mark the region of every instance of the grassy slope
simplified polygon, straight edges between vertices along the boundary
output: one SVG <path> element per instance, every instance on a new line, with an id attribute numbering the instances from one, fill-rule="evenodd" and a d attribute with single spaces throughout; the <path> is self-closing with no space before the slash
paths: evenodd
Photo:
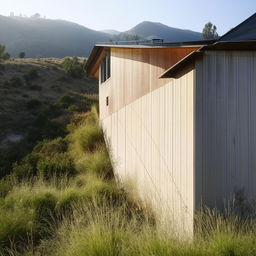
<path id="1" fill-rule="evenodd" d="M 94 108 L 93 112 L 75 115 L 68 126 L 69 132 L 66 137 L 40 143 L 35 147 L 29 158 L 25 158 L 20 164 L 15 166 L 11 176 L 5 178 L 0 185 L 0 255 L 52 255 L 56 256 L 131 255 L 146 255 L 200 256 L 211 255 L 235 256 L 256 255 L 256 247 L 255 243 L 256 233 L 255 221 L 242 221 L 238 218 L 230 216 L 225 218 L 217 213 L 212 212 L 199 217 L 199 222 L 204 225 L 198 225 L 198 231 L 193 243 L 191 240 L 180 240 L 172 235 L 172 230 L 165 232 L 157 228 L 157 224 L 149 210 L 141 207 L 137 200 L 115 183 L 109 158 L 103 139 L 103 134 L 98 125 L 96 112 Z M 33 157 L 37 159 L 35 165 L 29 160 Z"/>
<path id="2" fill-rule="evenodd" d="M 12 166 L 11 173 L 0 180 L 0 255 L 24 255 L 72 256 L 141 255 L 206 256 L 235 256 L 256 255 L 256 224 L 254 220 L 242 220 L 231 215 L 224 217 L 215 212 L 209 212 L 197 217 L 197 231 L 194 241 L 188 240 L 178 240 L 173 231 L 167 229 L 167 233 L 159 229 L 153 215 L 150 210 L 142 206 L 138 199 L 115 183 L 108 153 L 103 138 L 103 133 L 98 124 L 98 114 L 95 106 L 90 112 L 85 113 L 91 103 L 96 102 L 86 95 L 79 95 L 79 97 L 61 99 L 54 103 L 55 118 L 62 120 L 61 125 L 67 128 L 64 133 L 56 134 L 36 143 L 32 151 L 20 161 Z M 68 121 L 63 121 L 63 116 L 68 117 Z M 47 116 L 51 122 L 53 116 Z"/>

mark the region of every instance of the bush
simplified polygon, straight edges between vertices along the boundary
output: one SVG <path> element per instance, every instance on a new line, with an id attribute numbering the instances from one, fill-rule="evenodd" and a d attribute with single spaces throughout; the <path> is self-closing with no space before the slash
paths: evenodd
<path id="1" fill-rule="evenodd" d="M 42 104 L 40 100 L 36 99 L 32 99 L 27 101 L 26 106 L 28 110 L 33 110 L 39 108 Z"/>
<path id="2" fill-rule="evenodd" d="M 0 45 L 0 59 L 5 60 L 11 59 L 10 58 L 10 54 L 6 52 L 5 51 L 5 45 Z"/>
<path id="3" fill-rule="evenodd" d="M 1 179 L 0 182 L 0 198 L 3 198 L 11 191 L 12 187 L 11 181 L 6 178 L 7 179 Z"/>
<path id="4" fill-rule="evenodd" d="M 37 79 L 39 76 L 37 70 L 33 68 L 32 68 L 25 74 L 23 75 L 25 76 L 23 76 L 26 82 L 28 83 L 32 81 Z"/>
<path id="5" fill-rule="evenodd" d="M 34 153 L 32 151 L 32 153 L 23 158 L 20 163 L 15 163 L 13 166 L 12 171 L 12 175 L 13 175 L 19 180 L 26 179 L 32 177 L 36 175 L 38 171 L 37 169 L 37 165 L 40 158 L 40 154 Z"/>
<path id="6" fill-rule="evenodd" d="M 25 52 L 21 52 L 18 54 L 19 58 L 24 58 L 25 56 Z"/>
<path id="7" fill-rule="evenodd" d="M 44 221 L 44 222 L 50 219 L 52 219 L 54 211 L 56 205 L 57 199 L 52 193 L 48 192 L 44 193 L 42 193 L 37 195 L 33 198 L 32 205 L 32 207 L 35 211 L 35 217 L 38 222 Z"/>
<path id="8" fill-rule="evenodd" d="M 0 253 L 1 255 L 5 255 L 4 253 L 6 248 L 7 249 L 13 247 L 17 249 L 20 249 L 24 246 L 20 245 L 25 242 L 29 239 L 29 235 L 33 227 L 33 212 L 29 211 L 25 211 L 22 209 L 18 209 L 16 210 L 1 210 L 0 213 Z"/>
<path id="9" fill-rule="evenodd" d="M 99 150 L 95 152 L 91 154 L 90 154 L 86 157 L 85 166 L 87 171 L 95 174 L 104 179 L 111 179 L 114 177 L 113 174 L 112 164 L 111 164 L 109 156 L 107 151 L 105 150 Z"/>
<path id="10" fill-rule="evenodd" d="M 55 176 L 59 177 L 64 176 L 73 176 L 76 172 L 73 161 L 69 156 L 67 153 L 58 153 L 60 154 L 55 154 L 49 157 L 45 157 L 41 158 L 40 159 L 37 165 L 37 169 L 38 169 L 40 175 L 45 178 L 48 179 Z"/>
<path id="11" fill-rule="evenodd" d="M 65 72 L 69 75 L 74 78 L 79 78 L 81 79 L 84 75 L 83 64 L 79 62 L 78 58 L 76 57 L 72 57 L 74 58 L 65 58 L 63 62 L 62 61 L 62 66 Z"/>
<path id="12" fill-rule="evenodd" d="M 103 132 L 101 128 L 97 126 L 87 126 L 83 127 L 83 126 L 77 130 L 75 135 L 80 146 L 81 150 L 82 150 L 85 152 L 92 152 L 96 150 L 99 146 L 100 144 L 104 143 L 104 137 Z"/>
<path id="13" fill-rule="evenodd" d="M 36 85 L 30 85 L 28 88 L 33 91 L 41 91 L 42 90 L 42 86 Z"/>
<path id="14" fill-rule="evenodd" d="M 21 81 L 20 77 L 15 76 L 13 77 L 9 80 L 8 85 L 11 87 L 21 87 L 23 84 L 22 79 Z"/>
<path id="15" fill-rule="evenodd" d="M 64 139 L 60 137 L 52 140 L 45 140 L 37 144 L 34 149 L 34 152 L 43 154 L 47 156 L 51 156 L 58 153 L 64 153 L 67 151 L 68 147 L 67 141 Z"/>
<path id="16" fill-rule="evenodd" d="M 58 105 L 61 107 L 66 108 L 67 108 L 76 102 L 76 100 L 73 96 L 67 95 L 65 95 L 61 97 Z"/>

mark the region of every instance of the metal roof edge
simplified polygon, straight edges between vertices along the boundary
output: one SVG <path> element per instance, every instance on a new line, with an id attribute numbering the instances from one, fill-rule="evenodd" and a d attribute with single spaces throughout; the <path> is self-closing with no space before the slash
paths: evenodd
<path id="1" fill-rule="evenodd" d="M 217 41 L 222 41 L 223 38 L 236 30 L 241 26 L 248 22 L 249 21 L 253 18 L 256 18 L 256 13 L 253 14 L 249 17 L 233 28 L 231 29 L 219 38 Z"/>

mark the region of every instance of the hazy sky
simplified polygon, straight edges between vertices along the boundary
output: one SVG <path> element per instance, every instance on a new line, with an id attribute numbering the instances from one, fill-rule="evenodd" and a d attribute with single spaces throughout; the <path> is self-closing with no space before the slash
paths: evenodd
<path id="1" fill-rule="evenodd" d="M 8 15 L 13 11 L 17 16 L 21 13 L 30 16 L 37 12 L 48 18 L 55 19 L 63 19 L 75 22 L 95 30 L 112 29 L 124 31 L 145 20 L 159 22 L 163 23 L 169 26 L 180 28 L 189 29 L 201 32 L 202 28 L 206 22 L 210 21 L 217 26 L 217 32 L 221 35 L 251 15 L 256 11 L 256 0 L 216 0 L 212 1 L 202 0 L 133 0 L 104 0 L 13 0 L 0 0 L 1 5 L 0 14 L 4 15 Z"/>

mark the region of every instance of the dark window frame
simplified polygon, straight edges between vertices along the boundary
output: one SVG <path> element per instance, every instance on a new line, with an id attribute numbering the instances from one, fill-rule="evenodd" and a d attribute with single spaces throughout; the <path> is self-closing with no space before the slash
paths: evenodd
<path id="1" fill-rule="evenodd" d="M 101 83 L 103 83 L 110 78 L 111 74 L 111 62 L 110 51 L 108 51 L 104 59 L 102 60 L 101 67 L 100 79 Z"/>

